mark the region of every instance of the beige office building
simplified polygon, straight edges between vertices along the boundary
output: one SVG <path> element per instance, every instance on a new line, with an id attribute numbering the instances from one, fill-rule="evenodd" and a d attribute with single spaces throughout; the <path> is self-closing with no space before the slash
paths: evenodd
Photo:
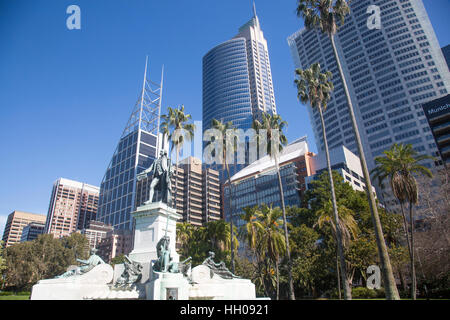
<path id="1" fill-rule="evenodd" d="M 117 256 L 124 255 L 128 255 L 132 251 L 133 247 L 133 239 L 134 235 L 132 231 L 127 229 L 118 229 L 114 230 L 108 231 L 105 237 L 101 239 L 97 246 L 98 252 L 96 253 L 106 261 L 104 262 L 111 262 L 111 260 Z"/>
<path id="2" fill-rule="evenodd" d="M 69 235 L 77 230 L 81 230 L 87 227 L 90 220 L 95 220 L 97 211 L 99 194 L 99 188 L 91 185 L 67 179 L 61 178 L 54 183 L 48 212 L 46 222 L 45 233 L 53 234 L 57 238 L 63 237 Z"/>
<path id="3" fill-rule="evenodd" d="M 91 220 L 88 227 L 84 229 L 81 230 L 81 234 L 84 234 L 88 240 L 89 241 L 89 245 L 91 249 L 96 248 L 98 248 L 99 243 L 107 236 L 108 232 L 112 231 L 114 230 L 112 226 L 111 225 L 107 225 L 102 222 L 93 220 Z"/>
<path id="4" fill-rule="evenodd" d="M 5 227 L 2 240 L 6 246 L 10 246 L 21 241 L 23 229 L 25 227 L 31 223 L 45 223 L 46 219 L 46 215 L 30 213 L 15 210 L 9 215 Z"/>

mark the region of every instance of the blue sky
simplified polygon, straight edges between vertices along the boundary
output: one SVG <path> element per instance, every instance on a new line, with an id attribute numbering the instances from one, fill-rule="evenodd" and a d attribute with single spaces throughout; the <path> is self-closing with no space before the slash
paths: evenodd
<path id="1" fill-rule="evenodd" d="M 163 97 L 163 112 L 167 107 L 183 104 L 194 120 L 201 120 L 202 92 L 202 57 L 210 49 L 236 35 L 238 28 L 252 17 L 252 0 L 174 0 L 170 1 L 126 0 L 0 0 L 0 236 L 8 214 L 14 210 L 46 214 L 53 182 L 61 177 L 99 185 L 120 136 L 138 96 L 141 87 L 146 55 L 149 55 L 150 79 L 159 82 L 162 64 L 165 69 Z M 291 140 L 307 134 L 312 152 L 317 150 L 305 107 L 298 103 L 293 82 L 294 68 L 286 38 L 304 25 L 295 15 L 296 0 L 256 0 L 257 13 L 268 44 L 278 113 L 289 122 L 287 137 Z M 449 0 L 424 0 L 441 47 L 450 43 L 448 15 L 450 4 Z M 66 7 L 76 3 L 81 9 L 81 30 L 68 30 L 66 26 Z"/>

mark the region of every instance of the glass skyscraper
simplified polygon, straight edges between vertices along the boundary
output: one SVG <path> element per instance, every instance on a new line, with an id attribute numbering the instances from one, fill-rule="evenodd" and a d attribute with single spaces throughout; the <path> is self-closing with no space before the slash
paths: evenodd
<path id="1" fill-rule="evenodd" d="M 421 0 L 360 0 L 351 2 L 351 12 L 346 18 L 345 25 L 341 27 L 335 38 L 337 48 L 349 89 L 369 169 L 375 167 L 374 158 L 380 155 L 395 142 L 410 144 L 420 153 L 437 156 L 437 149 L 426 118 L 422 109 L 422 103 L 444 96 L 450 91 L 450 74 L 432 26 Z M 332 71 L 335 89 L 324 115 L 328 141 L 330 149 L 343 145 L 357 155 L 357 149 L 343 88 L 329 38 L 317 31 L 302 29 L 289 37 L 288 41 L 296 67 L 305 69 L 315 62 L 319 62 L 323 70 Z M 324 151 L 320 120 L 318 111 L 307 108 L 319 150 Z M 367 12 L 369 5 L 379 6 L 381 15 L 381 29 L 369 28 L 367 21 L 371 14 Z M 434 163 L 426 163 L 428 167 L 433 167 Z"/>
<path id="2" fill-rule="evenodd" d="M 260 118 L 263 111 L 271 114 L 276 113 L 276 108 L 267 43 L 261 30 L 258 18 L 254 9 L 254 17 L 240 28 L 238 34 L 232 39 L 220 44 L 208 52 L 203 58 L 203 132 L 211 127 L 211 120 L 215 119 L 224 122 L 232 121 L 235 128 L 246 130 L 250 128 L 254 119 Z M 231 166 L 230 169 L 234 172 L 243 166 Z"/>
<path id="3" fill-rule="evenodd" d="M 160 107 L 162 92 L 162 79 L 160 85 L 147 80 L 145 71 L 144 82 L 141 95 L 136 105 L 124 130 L 101 183 L 100 190 L 99 205 L 97 219 L 103 223 L 111 225 L 116 229 L 133 229 L 133 222 L 130 214 L 135 208 L 135 201 L 136 175 L 149 167 L 157 156 Z"/>

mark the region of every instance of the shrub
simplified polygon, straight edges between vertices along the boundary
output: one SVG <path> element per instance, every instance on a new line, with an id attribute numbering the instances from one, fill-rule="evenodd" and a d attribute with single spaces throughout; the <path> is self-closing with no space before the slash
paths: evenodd
<path id="1" fill-rule="evenodd" d="M 379 296 L 379 292 L 376 291 L 381 291 L 382 289 L 379 290 L 369 289 L 365 287 L 355 287 L 357 288 L 352 288 L 352 298 L 357 299 L 362 299 L 367 298 L 371 299 L 376 298 Z"/>

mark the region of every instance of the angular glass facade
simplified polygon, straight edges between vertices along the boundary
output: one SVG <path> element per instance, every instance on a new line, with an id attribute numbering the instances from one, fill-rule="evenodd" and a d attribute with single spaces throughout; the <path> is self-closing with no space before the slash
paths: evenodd
<path id="1" fill-rule="evenodd" d="M 97 220 L 107 224 L 111 225 L 116 229 L 133 229 L 133 220 L 130 213 L 135 210 L 136 204 L 136 175 L 143 171 L 151 165 L 157 156 L 158 143 L 159 121 L 162 93 L 162 78 L 160 85 L 147 80 L 147 62 L 146 64 L 142 91 L 140 97 L 133 110 L 106 171 L 101 184 Z"/>
<path id="2" fill-rule="evenodd" d="M 98 214 L 97 219 L 106 224 L 112 225 L 116 229 L 132 229 L 132 224 L 130 214 L 135 208 L 135 178 L 137 174 L 149 167 L 156 157 L 156 150 L 157 140 L 155 135 L 140 129 L 138 129 L 121 138 L 116 150 L 108 167 L 100 187 L 100 194 Z"/>

